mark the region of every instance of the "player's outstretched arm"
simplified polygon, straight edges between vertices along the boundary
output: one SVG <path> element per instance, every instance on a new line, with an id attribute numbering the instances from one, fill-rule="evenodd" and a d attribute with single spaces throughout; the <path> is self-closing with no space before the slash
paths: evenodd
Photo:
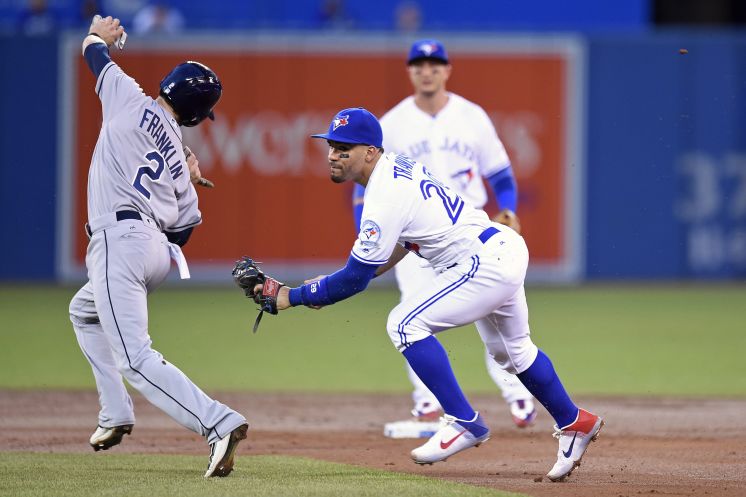
<path id="1" fill-rule="evenodd" d="M 292 288 L 282 292 L 282 297 L 278 296 L 278 310 L 280 305 L 290 307 L 302 305 L 314 308 L 330 305 L 350 297 L 364 290 L 374 276 L 378 265 L 363 264 L 351 255 L 345 267 L 328 276 L 313 280 L 297 288 Z"/>

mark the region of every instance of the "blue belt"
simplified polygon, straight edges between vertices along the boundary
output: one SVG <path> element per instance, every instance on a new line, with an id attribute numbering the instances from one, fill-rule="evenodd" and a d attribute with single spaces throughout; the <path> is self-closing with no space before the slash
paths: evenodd
<path id="1" fill-rule="evenodd" d="M 478 237 L 483 244 L 487 242 L 491 237 L 500 232 L 497 228 L 493 227 L 489 227 L 484 230 Z M 456 266 L 459 263 L 455 263 L 445 268 L 450 269 Z"/>
<path id="2" fill-rule="evenodd" d="M 499 233 L 499 230 L 495 227 L 489 227 L 484 230 L 478 237 L 480 241 L 484 244 L 485 243 L 493 236 L 498 233 Z"/>

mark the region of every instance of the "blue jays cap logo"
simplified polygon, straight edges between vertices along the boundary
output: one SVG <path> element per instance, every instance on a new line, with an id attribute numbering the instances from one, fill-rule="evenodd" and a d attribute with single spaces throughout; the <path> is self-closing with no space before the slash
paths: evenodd
<path id="1" fill-rule="evenodd" d="M 421 52 L 426 56 L 429 56 L 438 49 L 437 45 L 430 43 L 422 43 L 416 48 Z"/>
<path id="2" fill-rule="evenodd" d="M 407 62 L 409 64 L 411 64 L 422 59 L 429 59 L 439 61 L 448 64 L 448 56 L 444 47 L 441 42 L 431 39 L 426 39 L 424 40 L 419 40 L 412 44 Z"/>
<path id="3" fill-rule="evenodd" d="M 314 138 L 322 138 L 328 140 L 344 143 L 369 145 L 381 148 L 383 139 L 381 127 L 376 117 L 364 108 L 348 108 L 338 111 L 330 122 L 327 133 L 323 133 L 311 135 Z"/>
<path id="4" fill-rule="evenodd" d="M 338 116 L 333 119 L 333 130 L 335 130 L 341 126 L 346 126 L 349 122 L 349 115 L 345 115 L 343 116 Z"/>

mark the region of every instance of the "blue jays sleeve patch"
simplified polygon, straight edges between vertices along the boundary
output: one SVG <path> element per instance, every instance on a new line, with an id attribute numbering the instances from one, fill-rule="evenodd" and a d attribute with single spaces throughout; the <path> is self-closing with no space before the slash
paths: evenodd
<path id="1" fill-rule="evenodd" d="M 370 247 L 377 246 L 379 241 L 381 237 L 381 229 L 374 221 L 370 220 L 364 220 L 361 226 L 359 237 L 361 244 L 365 247 Z"/>

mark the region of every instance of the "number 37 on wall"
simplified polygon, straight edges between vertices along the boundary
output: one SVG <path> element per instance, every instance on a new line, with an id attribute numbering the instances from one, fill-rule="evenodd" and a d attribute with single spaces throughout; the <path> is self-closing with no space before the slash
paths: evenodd
<path id="1" fill-rule="evenodd" d="M 683 223 L 685 231 L 685 243 L 688 267 L 696 273 L 709 274 L 743 274 L 746 269 L 746 155 L 738 153 L 726 154 L 722 160 L 701 152 L 693 152 L 681 156 L 676 166 L 678 176 L 677 195 L 674 211 L 678 219 Z"/>

